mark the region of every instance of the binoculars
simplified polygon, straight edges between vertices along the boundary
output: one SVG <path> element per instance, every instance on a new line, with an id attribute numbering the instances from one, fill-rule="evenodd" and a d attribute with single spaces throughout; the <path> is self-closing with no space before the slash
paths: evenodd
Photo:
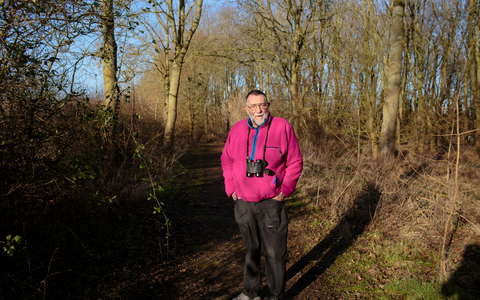
<path id="1" fill-rule="evenodd" d="M 254 176 L 259 177 L 263 177 L 263 168 L 264 170 L 263 160 L 259 159 L 255 160 L 257 161 L 250 160 L 252 159 L 248 158 L 246 160 L 246 176 L 248 177 L 252 177 Z"/>
<path id="2" fill-rule="evenodd" d="M 264 168 L 269 164 L 265 161 L 260 159 L 258 159 L 254 161 L 247 157 L 246 162 L 246 176 L 248 177 L 252 177 L 254 176 L 259 177 L 263 177 L 263 172 L 267 175 L 272 175 L 276 174 L 271 170 L 267 169 Z"/>

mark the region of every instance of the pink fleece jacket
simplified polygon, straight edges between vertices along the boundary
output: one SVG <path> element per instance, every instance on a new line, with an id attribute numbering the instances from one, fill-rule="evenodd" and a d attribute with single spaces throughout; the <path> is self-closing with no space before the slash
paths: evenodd
<path id="1" fill-rule="evenodd" d="M 238 122 L 231 129 L 221 156 L 221 161 L 225 183 L 226 194 L 230 196 L 235 192 L 239 198 L 249 202 L 258 202 L 264 199 L 273 198 L 282 192 L 288 198 L 294 191 L 303 167 L 303 161 L 296 136 L 291 125 L 284 118 L 270 116 L 268 121 L 257 128 L 252 127 L 249 118 Z M 265 140 L 269 122 L 272 122 L 269 130 L 265 158 L 268 164 L 266 168 L 273 171 L 272 175 L 263 174 L 263 177 L 246 177 L 247 137 L 250 127 L 248 156 L 253 160 L 263 159 Z"/>

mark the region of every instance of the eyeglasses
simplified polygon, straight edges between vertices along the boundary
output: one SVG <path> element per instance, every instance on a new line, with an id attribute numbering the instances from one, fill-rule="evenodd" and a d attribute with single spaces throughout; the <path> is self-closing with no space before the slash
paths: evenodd
<path id="1" fill-rule="evenodd" d="M 249 105 L 247 106 L 250 111 L 255 111 L 258 106 L 261 110 L 263 110 L 267 108 L 267 103 L 258 103 L 260 104 L 255 104 Z"/>

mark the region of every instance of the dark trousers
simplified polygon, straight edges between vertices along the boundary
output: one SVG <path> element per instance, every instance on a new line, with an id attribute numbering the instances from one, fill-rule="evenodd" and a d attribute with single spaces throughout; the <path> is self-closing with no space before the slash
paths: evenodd
<path id="1" fill-rule="evenodd" d="M 270 290 L 270 294 L 276 296 L 283 295 L 285 290 L 286 278 L 287 243 L 288 223 L 287 215 L 284 202 L 271 199 L 267 199 L 259 202 L 249 202 L 239 199 L 235 203 L 235 218 L 241 232 L 246 249 L 244 277 L 244 292 L 247 296 L 252 297 L 259 295 L 261 285 L 260 254 L 262 249 L 265 257 L 265 269 L 268 286 Z"/>

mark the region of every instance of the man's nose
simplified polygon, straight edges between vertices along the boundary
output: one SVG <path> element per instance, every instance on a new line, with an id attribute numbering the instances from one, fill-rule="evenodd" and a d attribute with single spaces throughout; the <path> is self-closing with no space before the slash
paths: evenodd
<path id="1" fill-rule="evenodd" d="M 255 107 L 255 112 L 260 112 L 261 114 L 262 110 L 261 107 L 259 107 L 261 106 L 257 104 Z"/>

